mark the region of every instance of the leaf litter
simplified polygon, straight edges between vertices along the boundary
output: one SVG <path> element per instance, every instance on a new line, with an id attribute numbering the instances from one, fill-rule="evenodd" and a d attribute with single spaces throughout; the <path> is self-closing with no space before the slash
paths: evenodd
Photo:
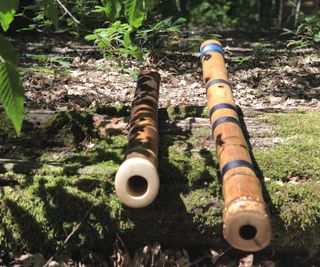
<path id="1" fill-rule="evenodd" d="M 137 77 L 139 70 L 149 66 L 150 62 L 138 62 L 130 59 L 114 60 L 105 60 L 93 47 L 68 40 L 59 43 L 52 38 L 47 37 L 36 44 L 34 39 L 20 43 L 16 41 L 20 55 L 20 66 L 24 73 L 24 84 L 26 91 L 26 109 L 39 109 L 62 110 L 74 108 L 85 109 L 103 105 L 124 104 L 128 105 L 132 101 Z M 237 104 L 244 107 L 261 108 L 271 107 L 288 109 L 292 108 L 313 109 L 320 110 L 320 58 L 316 50 L 308 49 L 300 50 L 287 49 L 285 41 L 279 43 L 272 40 L 258 40 L 254 42 L 236 41 L 231 38 L 226 38 L 221 40 L 226 49 L 226 61 L 235 99 Z M 206 105 L 205 87 L 202 81 L 202 71 L 197 52 L 181 53 L 176 52 L 165 55 L 153 63 L 159 70 L 161 77 L 161 87 L 159 103 L 159 107 L 182 105 Z M 38 54 L 49 59 L 46 60 L 31 60 Z M 30 56 L 30 49 L 35 56 Z"/>

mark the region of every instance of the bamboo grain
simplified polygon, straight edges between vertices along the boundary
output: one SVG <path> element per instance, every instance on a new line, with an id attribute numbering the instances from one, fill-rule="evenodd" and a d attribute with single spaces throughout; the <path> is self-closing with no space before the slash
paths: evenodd
<path id="1" fill-rule="evenodd" d="M 158 128 L 158 104 L 160 80 L 160 76 L 158 72 L 154 71 L 145 70 L 140 73 L 138 79 L 137 86 L 131 110 L 130 119 L 127 151 L 125 160 L 121 165 L 116 175 L 115 182 L 116 193 L 121 201 L 126 205 L 133 208 L 141 208 L 151 204 L 158 194 L 159 188 L 159 178 L 157 170 L 158 160 L 158 145 L 159 141 Z"/>
<path id="2" fill-rule="evenodd" d="M 228 79 L 228 75 L 220 42 L 216 40 L 208 40 L 202 43 L 200 50 L 203 52 L 205 48 L 212 47 L 202 55 L 203 79 L 207 87 L 207 93 L 208 107 L 210 112 L 210 121 L 213 128 L 212 133 L 213 139 L 216 145 L 216 152 L 219 163 L 219 168 L 222 175 L 223 192 L 225 206 L 223 222 L 224 220 L 223 230 L 225 239 L 235 248 L 246 251 L 256 251 L 261 250 L 269 244 L 271 239 L 271 225 L 267 207 L 263 199 L 261 184 L 253 168 L 248 145 L 242 131 L 235 102 L 232 94 L 232 90 Z"/>

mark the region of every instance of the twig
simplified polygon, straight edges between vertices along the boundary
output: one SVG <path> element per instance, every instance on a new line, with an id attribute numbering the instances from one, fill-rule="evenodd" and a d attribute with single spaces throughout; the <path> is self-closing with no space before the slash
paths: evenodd
<path id="1" fill-rule="evenodd" d="M 295 11 L 294 22 L 294 26 L 296 27 L 297 25 L 300 12 L 301 6 L 301 0 L 297 0 L 296 5 Z"/>
<path id="2" fill-rule="evenodd" d="M 214 265 L 219 261 L 222 256 L 229 252 L 232 248 L 231 246 L 229 247 L 215 258 L 213 261 L 213 265 Z"/>
<path id="3" fill-rule="evenodd" d="M 56 1 L 65 11 L 77 24 L 80 24 L 80 21 L 76 19 L 66 7 L 62 4 L 60 0 L 56 0 Z"/>
<path id="4" fill-rule="evenodd" d="M 283 15 L 283 0 L 280 0 L 279 5 L 278 21 L 278 28 L 280 29 L 282 25 Z"/>
<path id="5" fill-rule="evenodd" d="M 82 224 L 86 219 L 89 215 L 91 211 L 95 205 L 93 204 L 89 209 L 86 214 L 80 222 L 75 226 L 71 232 L 65 239 L 62 245 L 57 251 L 42 267 L 48 267 L 48 266 L 53 259 L 57 256 L 68 242 L 70 239 L 80 227 Z"/>

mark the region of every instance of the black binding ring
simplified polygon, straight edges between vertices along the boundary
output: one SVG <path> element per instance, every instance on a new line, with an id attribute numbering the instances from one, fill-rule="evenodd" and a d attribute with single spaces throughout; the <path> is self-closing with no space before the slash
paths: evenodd
<path id="1" fill-rule="evenodd" d="M 209 88 L 210 87 L 218 83 L 222 83 L 225 84 L 230 87 L 231 90 L 231 83 L 229 81 L 222 79 L 216 79 L 212 80 L 207 83 L 205 89 L 206 87 L 206 94 Z"/>
<path id="2" fill-rule="evenodd" d="M 225 117 L 221 117 L 216 120 L 215 121 L 212 125 L 212 135 L 213 133 L 217 126 L 218 126 L 222 123 L 227 122 L 235 123 L 236 124 L 241 128 L 240 122 L 236 118 L 227 116 Z"/>
<path id="3" fill-rule="evenodd" d="M 232 160 L 234 161 L 229 161 L 228 163 L 224 165 L 221 171 L 221 177 L 223 178 L 226 173 L 230 170 L 234 168 L 241 167 L 246 167 L 250 169 L 255 173 L 255 171 L 254 166 L 250 162 L 243 160 Z"/>
<path id="4" fill-rule="evenodd" d="M 237 112 L 237 107 L 231 104 L 227 103 L 220 103 L 216 105 L 211 108 L 209 112 L 209 118 L 211 118 L 212 114 L 216 111 L 220 109 L 230 109 L 236 112 Z"/>

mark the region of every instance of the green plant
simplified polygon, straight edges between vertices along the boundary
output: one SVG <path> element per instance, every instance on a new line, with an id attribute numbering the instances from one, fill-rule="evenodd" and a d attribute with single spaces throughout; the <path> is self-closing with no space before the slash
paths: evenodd
<path id="1" fill-rule="evenodd" d="M 117 19 L 121 16 L 125 16 L 126 20 L 131 26 L 135 28 L 139 28 L 142 24 L 146 17 L 149 11 L 151 11 L 157 3 L 157 0 L 104 0 L 102 6 L 96 6 L 95 12 L 104 12 L 106 15 L 109 21 L 113 21 Z"/>
<path id="2" fill-rule="evenodd" d="M 228 15 L 232 5 L 232 1 L 196 1 L 192 2 L 188 5 L 190 21 L 190 25 L 206 25 L 223 26 L 233 24 L 237 21 Z"/>
<path id="3" fill-rule="evenodd" d="M 18 70 L 18 60 L 9 41 L 4 36 L 0 34 L 0 96 L 5 112 L 12 122 L 15 129 L 18 134 L 20 133 L 24 116 L 24 90 Z M 8 30 L 10 25 L 14 18 L 19 5 L 19 0 L 0 0 L 0 25 L 4 32 Z M 41 10 L 37 16 L 42 16 L 42 18 L 47 18 L 57 29 L 58 25 L 58 12 L 53 0 L 40 0 L 35 3 Z"/>
<path id="4" fill-rule="evenodd" d="M 13 20 L 17 9 L 19 4 L 19 0 L 14 0 L 10 1 L 6 0 L 8 1 L 0 1 L 0 24 L 4 32 L 8 30 L 10 25 Z"/>
<path id="5" fill-rule="evenodd" d="M 181 35 L 181 27 L 186 20 L 182 18 L 175 20 L 168 18 L 153 24 L 148 24 L 137 29 L 127 23 L 124 23 L 119 20 L 115 21 L 107 28 L 99 28 L 95 30 L 93 34 L 85 36 L 85 39 L 89 41 L 94 41 L 95 45 L 102 50 L 105 57 L 110 57 L 114 56 L 120 58 L 125 58 L 129 56 L 141 60 L 145 59 L 149 54 L 147 47 L 155 48 L 157 43 L 159 47 L 167 47 L 167 42 L 170 36 Z"/>
<path id="6" fill-rule="evenodd" d="M 121 23 L 121 21 L 115 21 L 110 27 L 106 28 L 99 28 L 94 31 L 94 33 L 86 36 L 85 39 L 89 41 L 94 41 L 97 47 L 101 49 L 105 57 L 114 55 L 118 57 L 128 57 L 129 55 L 142 61 L 142 53 L 141 49 L 132 42 L 130 34 L 131 34 L 134 28 L 127 23 Z"/>
<path id="7" fill-rule="evenodd" d="M 18 68 L 20 69 L 18 70 L 23 74 L 29 72 L 35 72 L 40 73 L 47 76 L 62 77 L 69 77 L 71 74 L 69 67 L 70 67 L 70 57 L 59 55 L 55 55 L 33 54 L 25 54 L 26 57 L 32 60 L 36 61 L 40 63 L 47 63 L 43 65 L 39 64 L 35 65 L 35 64 L 30 65 L 32 66 Z"/>
<path id="8" fill-rule="evenodd" d="M 260 44 L 255 45 L 253 46 L 253 50 L 254 54 L 259 55 L 267 55 L 271 53 L 272 53 L 272 49 L 267 47 Z"/>
<path id="9" fill-rule="evenodd" d="M 59 23 L 58 10 L 54 0 L 37 0 L 33 5 L 29 5 L 29 6 L 25 8 L 31 10 L 36 14 L 31 18 L 34 23 L 27 25 L 29 26 L 20 30 L 32 30 L 36 29 L 41 30 L 46 29 L 52 26 L 54 26 L 56 30 L 57 29 L 59 25 Z"/>
<path id="10" fill-rule="evenodd" d="M 136 82 L 138 80 L 139 70 L 140 69 L 134 68 L 126 68 L 122 70 L 124 71 L 123 72 L 129 75 L 132 80 Z"/>
<path id="11" fill-rule="evenodd" d="M 252 59 L 252 56 L 250 55 L 246 56 L 240 56 L 235 58 L 234 61 L 238 66 L 242 65 L 242 64 L 246 63 Z"/>
<path id="12" fill-rule="evenodd" d="M 298 26 L 297 30 L 294 32 L 287 30 L 288 33 L 293 33 L 294 35 L 294 39 L 289 41 L 288 43 L 288 47 L 298 47 L 300 48 L 308 46 L 314 44 L 319 44 L 320 42 L 320 11 L 317 15 L 313 16 L 306 17 L 304 23 Z"/>
<path id="13" fill-rule="evenodd" d="M 139 47 L 132 41 L 131 36 L 142 24 L 148 13 L 155 5 L 157 1 L 153 0 L 105 0 L 102 5 L 96 6 L 93 12 L 96 13 L 104 12 L 108 21 L 109 27 L 105 28 L 99 28 L 94 30 L 93 34 L 85 36 L 85 39 L 89 41 L 94 41 L 97 47 L 101 49 L 105 57 L 115 56 L 118 57 L 126 57 L 130 56 L 139 60 L 143 60 L 143 49 Z M 127 22 L 123 22 L 123 18 L 125 18 Z"/>
<path id="14" fill-rule="evenodd" d="M 41 62 L 48 62 L 57 64 L 61 66 L 61 67 L 68 68 L 70 67 L 70 62 L 66 60 L 70 59 L 70 57 L 63 56 L 59 55 L 50 56 L 41 54 L 25 54 L 25 56 L 33 60 Z"/>
<path id="15" fill-rule="evenodd" d="M 10 43 L 4 36 L 0 34 L 0 97 L 6 113 L 12 122 L 14 126 L 17 133 L 20 133 L 22 125 L 24 110 L 24 91 L 20 77 L 17 69 L 18 65 L 18 61 L 16 56 Z M 19 0 L 2 0 L 0 3 L 0 24 L 3 30 L 3 31 L 7 31 L 10 25 L 13 20 L 14 16 L 19 4 Z"/>
<path id="16" fill-rule="evenodd" d="M 181 29 L 182 25 L 186 22 L 186 18 L 179 18 L 175 20 L 171 17 L 169 17 L 153 24 L 147 24 L 146 26 L 142 27 L 137 31 L 136 35 L 136 39 L 139 40 L 141 46 L 145 44 L 150 40 L 157 38 L 159 42 L 161 38 L 161 36 L 164 36 L 167 41 L 168 39 L 168 35 L 182 35 Z"/>

